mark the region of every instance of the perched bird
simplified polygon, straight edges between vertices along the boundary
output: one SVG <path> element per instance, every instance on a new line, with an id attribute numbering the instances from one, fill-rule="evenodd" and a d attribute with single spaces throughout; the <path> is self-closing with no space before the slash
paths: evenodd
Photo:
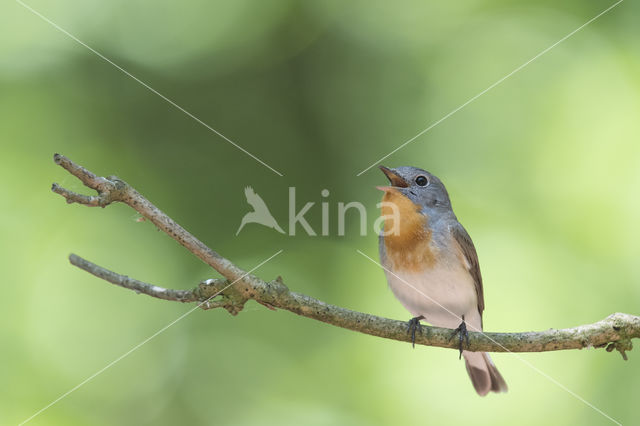
<path id="1" fill-rule="evenodd" d="M 284 232 L 271 214 L 263 199 L 249 186 L 245 188 L 245 194 L 248 204 L 253 207 L 254 211 L 248 213 L 242 218 L 241 223 L 236 233 L 237 236 L 242 228 L 248 223 L 257 223 L 274 229 L 283 234 Z"/>
<path id="2" fill-rule="evenodd" d="M 471 239 L 454 214 L 448 193 L 440 179 L 426 171 L 413 167 L 400 167 L 393 169 L 380 166 L 392 185 L 376 187 L 384 192 L 382 207 L 384 227 L 379 240 L 380 257 L 390 287 L 394 295 L 414 317 L 410 320 L 408 329 L 415 340 L 415 329 L 420 327 L 420 320 L 424 320 L 435 326 L 455 329 L 453 336 L 459 333 L 461 355 L 465 358 L 466 368 L 477 394 L 483 396 L 490 392 L 507 392 L 507 385 L 487 353 L 466 351 L 462 349 L 463 336 L 467 337 L 467 325 L 474 331 L 482 331 L 482 315 L 484 308 L 483 285 L 476 251 Z"/>

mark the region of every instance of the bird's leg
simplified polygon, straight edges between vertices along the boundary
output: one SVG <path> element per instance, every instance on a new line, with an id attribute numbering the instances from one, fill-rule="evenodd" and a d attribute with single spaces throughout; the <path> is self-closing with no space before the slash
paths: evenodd
<path id="1" fill-rule="evenodd" d="M 425 319 L 425 317 L 421 315 L 416 317 L 411 318 L 408 322 L 407 333 L 411 333 L 412 347 L 415 348 L 415 339 L 416 329 L 418 329 L 422 332 L 422 327 L 420 323 L 420 320 Z"/>
<path id="2" fill-rule="evenodd" d="M 459 358 L 460 360 L 463 350 L 463 338 L 466 342 L 467 348 L 469 345 L 469 337 L 464 316 L 462 314 L 462 321 L 460 325 L 455 329 L 450 339 L 454 338 L 457 334 L 459 337 Z"/>

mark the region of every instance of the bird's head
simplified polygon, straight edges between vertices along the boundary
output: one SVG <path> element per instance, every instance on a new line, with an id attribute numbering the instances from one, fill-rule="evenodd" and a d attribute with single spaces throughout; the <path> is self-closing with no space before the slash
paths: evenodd
<path id="1" fill-rule="evenodd" d="M 377 188 L 385 192 L 385 198 L 390 199 L 394 198 L 398 195 L 408 199 L 423 212 L 436 211 L 451 211 L 451 205 L 448 193 L 443 183 L 434 175 L 424 170 L 415 167 L 403 166 L 391 169 L 383 166 L 379 167 L 389 180 L 390 185 L 386 186 L 378 186 Z"/>

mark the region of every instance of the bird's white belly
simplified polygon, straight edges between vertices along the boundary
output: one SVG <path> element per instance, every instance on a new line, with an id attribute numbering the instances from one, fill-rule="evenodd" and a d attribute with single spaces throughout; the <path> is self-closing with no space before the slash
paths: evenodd
<path id="1" fill-rule="evenodd" d="M 481 327 L 477 305 L 477 295 L 473 279 L 466 269 L 458 268 L 451 268 L 437 267 L 417 273 L 410 271 L 385 271 L 391 290 L 404 307 L 415 316 L 424 316 L 427 322 L 435 326 L 450 328 L 455 328 L 460 324 L 463 314 L 468 324 L 470 319 L 474 326 Z"/>

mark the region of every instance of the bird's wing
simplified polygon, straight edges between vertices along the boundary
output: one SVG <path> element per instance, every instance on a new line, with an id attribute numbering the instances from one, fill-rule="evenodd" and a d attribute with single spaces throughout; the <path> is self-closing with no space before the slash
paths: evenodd
<path id="1" fill-rule="evenodd" d="M 473 243 L 467 232 L 462 225 L 456 222 L 450 229 L 455 240 L 459 246 L 465 259 L 467 264 L 466 266 L 474 281 L 477 295 L 479 312 L 481 316 L 485 306 L 484 302 L 482 278 L 479 265 L 477 253 Z"/>
<path id="2" fill-rule="evenodd" d="M 249 186 L 245 188 L 245 194 L 247 201 L 254 209 L 254 211 L 263 211 L 268 210 L 262 198 L 256 193 L 254 192 L 253 188 Z"/>

